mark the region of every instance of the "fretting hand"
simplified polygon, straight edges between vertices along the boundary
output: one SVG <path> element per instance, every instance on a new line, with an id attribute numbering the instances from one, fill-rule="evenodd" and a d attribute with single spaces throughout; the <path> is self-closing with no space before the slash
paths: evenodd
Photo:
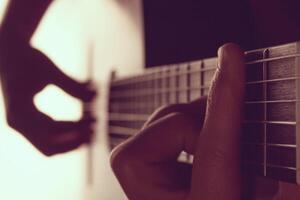
<path id="1" fill-rule="evenodd" d="M 132 200 L 223 200 L 240 200 L 241 191 L 240 180 L 240 136 L 241 112 L 244 90 L 244 68 L 243 53 L 235 44 L 227 44 L 219 49 L 218 67 L 207 99 L 201 99 L 188 104 L 173 105 L 162 109 L 154 114 L 138 134 L 121 145 L 114 150 L 111 157 L 112 168 L 127 196 Z M 177 158 L 182 150 L 194 155 L 194 161 L 192 166 L 178 162 Z"/>

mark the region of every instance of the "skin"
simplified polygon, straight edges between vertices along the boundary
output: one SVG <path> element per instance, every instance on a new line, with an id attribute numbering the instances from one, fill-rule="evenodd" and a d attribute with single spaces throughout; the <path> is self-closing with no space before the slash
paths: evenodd
<path id="1" fill-rule="evenodd" d="M 33 103 L 34 96 L 49 84 L 55 84 L 69 94 L 85 102 L 91 102 L 96 94 L 90 83 L 80 83 L 72 79 L 59 70 L 51 60 L 41 52 L 30 45 L 30 40 L 51 1 L 47 0 L 28 0 L 24 1 L 14 0 L 10 0 L 8 9 L 3 22 L 0 28 L 0 72 L 1 84 L 4 95 L 7 121 L 10 126 L 19 132 L 38 149 L 42 153 L 47 156 L 63 153 L 74 149 L 85 143 L 89 142 L 93 132 L 92 126 L 95 120 L 93 116 L 89 113 L 85 114 L 82 119 L 76 122 L 70 121 L 56 121 L 38 110 Z"/>
<path id="2" fill-rule="evenodd" d="M 208 96 L 186 104 L 175 104 L 158 109 L 149 119 L 137 135 L 115 149 L 111 155 L 111 166 L 124 191 L 131 200 L 143 199 L 148 200 L 197 200 L 201 199 L 210 200 L 240 200 L 242 191 L 240 165 L 240 132 L 241 106 L 244 90 L 244 65 L 241 52 L 235 44 L 227 44 L 219 49 L 219 65 Z M 300 193 L 299 186 L 294 184 L 279 182 L 279 190 L 273 200 L 299 200 Z M 194 155 L 194 162 L 192 167 L 177 161 L 177 157 L 182 150 Z"/>
<path id="3" fill-rule="evenodd" d="M 239 200 L 241 195 L 240 182 L 241 184 L 239 145 L 240 147 L 240 128 L 242 103 L 244 92 L 244 70 L 243 53 L 236 44 L 226 44 L 219 49 L 218 67 L 208 97 L 188 104 L 174 105 L 156 112 L 137 135 L 117 148 L 112 154 L 111 163 L 113 170 L 129 199 L 136 200 L 141 199 L 150 200 L 194 200 L 198 199 L 213 200 L 219 199 L 228 200 Z M 194 155 L 194 163 L 192 167 L 176 161 L 180 151 L 186 151 Z"/>

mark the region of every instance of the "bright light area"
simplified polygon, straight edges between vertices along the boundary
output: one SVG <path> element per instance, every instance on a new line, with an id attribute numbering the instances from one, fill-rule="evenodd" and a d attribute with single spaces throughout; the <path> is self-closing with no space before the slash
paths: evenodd
<path id="1" fill-rule="evenodd" d="M 0 23 L 2 20 L 3 16 L 5 13 L 5 11 L 8 0 L 0 0 Z"/>
<path id="2" fill-rule="evenodd" d="M 0 161 L 1 165 L 0 176 L 0 199 L 15 200 L 25 199 L 38 200 L 82 200 L 84 197 L 84 189 L 86 185 L 86 172 L 85 152 L 83 149 L 74 151 L 63 155 L 47 158 L 42 155 L 26 140 L 18 133 L 8 127 L 5 120 L 3 100 L 1 95 L 0 100 Z M 82 80 L 86 79 L 86 60 L 84 35 L 80 15 L 77 11 L 80 10 L 80 5 L 68 0 L 61 0 L 55 2 L 50 8 L 45 17 L 37 33 L 32 42 L 32 44 L 44 52 L 67 74 L 78 80 Z M 80 118 L 80 114 L 81 106 L 78 100 L 69 96 L 60 89 L 52 85 L 50 85 L 36 96 L 34 100 L 38 108 L 55 119 L 60 120 L 76 120 Z M 0 1 L 1 13 L 1 17 L 4 10 L 6 2 Z M 64 17 L 66 12 L 68 12 L 68 17 Z"/>
<path id="3" fill-rule="evenodd" d="M 89 67 L 94 66 L 93 79 L 101 89 L 98 102 L 95 110 L 100 122 L 97 128 L 97 137 L 94 144 L 94 182 L 92 186 L 87 184 L 86 175 L 87 159 L 86 148 L 82 148 L 73 152 L 49 158 L 43 156 L 26 140 L 18 133 L 8 127 L 5 120 L 2 92 L 0 91 L 0 200 L 18 200 L 22 199 L 39 200 L 121 200 L 126 199 L 111 171 L 109 165 L 109 153 L 107 149 L 106 121 L 107 97 L 107 85 L 112 69 L 116 69 L 119 74 L 132 74 L 141 71 L 144 61 L 144 48 L 141 0 L 56 0 L 48 10 L 32 41 L 32 45 L 44 52 L 62 71 L 78 81 L 87 80 Z M 81 110 L 81 103 L 76 99 L 68 95 L 59 88 L 53 85 L 49 85 L 34 98 L 37 108 L 57 120 L 76 120 L 80 118 Z M 0 0 L 0 20 L 5 7 L 8 0 Z"/>
<path id="4" fill-rule="evenodd" d="M 72 120 L 74 121 L 80 119 L 81 115 L 81 103 L 78 99 L 73 98 L 62 90 L 54 85 L 49 85 L 42 91 L 38 94 L 36 96 L 34 100 L 35 104 L 39 110 L 43 112 L 48 114 L 51 117 L 56 120 Z"/>

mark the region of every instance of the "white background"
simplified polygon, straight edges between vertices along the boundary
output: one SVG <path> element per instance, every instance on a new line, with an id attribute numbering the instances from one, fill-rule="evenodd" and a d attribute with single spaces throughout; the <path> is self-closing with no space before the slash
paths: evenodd
<path id="1" fill-rule="evenodd" d="M 128 73 L 134 73 L 142 69 L 144 65 L 143 23 L 140 0 L 56 0 L 47 11 L 32 41 L 33 45 L 45 53 L 67 74 L 78 80 L 86 80 L 88 66 L 92 65 L 94 69 L 93 78 L 99 87 L 100 97 L 97 102 L 95 109 L 100 121 L 97 128 L 97 136 L 94 146 L 94 181 L 91 186 L 86 182 L 87 168 L 87 151 L 85 147 L 67 154 L 46 158 L 38 152 L 19 134 L 8 127 L 5 120 L 2 94 L 0 90 L 0 200 L 18 200 L 22 199 L 39 200 L 83 200 L 88 199 L 117 200 L 125 198 L 111 172 L 109 166 L 105 121 L 106 121 L 105 109 L 107 104 L 106 99 L 106 86 L 112 68 L 116 68 L 121 74 Z M 77 100 L 70 97 L 54 86 L 49 86 L 35 98 L 36 105 L 43 111 L 57 119 L 68 119 L 75 120 L 80 117 L 80 104 Z M 1 20 L 8 0 L 0 0 L 0 12 Z"/>

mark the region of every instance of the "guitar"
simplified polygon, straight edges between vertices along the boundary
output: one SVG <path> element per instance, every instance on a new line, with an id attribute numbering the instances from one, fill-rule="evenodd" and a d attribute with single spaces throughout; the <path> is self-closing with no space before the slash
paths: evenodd
<path id="1" fill-rule="evenodd" d="M 284 45 L 245 52 L 246 66 L 246 75 L 245 118 L 243 122 L 242 144 L 243 167 L 248 173 L 283 181 L 300 184 L 300 153 L 299 149 L 300 137 L 296 135 L 299 130 L 300 106 L 299 102 L 300 96 L 300 41 Z M 109 109 L 109 134 L 111 149 L 138 132 L 142 125 L 153 111 L 160 106 L 175 103 L 183 103 L 191 101 L 202 96 L 207 95 L 212 77 L 216 68 L 216 58 L 201 60 L 146 69 L 143 74 L 125 77 L 114 77 L 110 82 Z M 190 156 L 182 154 L 181 159 L 191 163 Z"/>

